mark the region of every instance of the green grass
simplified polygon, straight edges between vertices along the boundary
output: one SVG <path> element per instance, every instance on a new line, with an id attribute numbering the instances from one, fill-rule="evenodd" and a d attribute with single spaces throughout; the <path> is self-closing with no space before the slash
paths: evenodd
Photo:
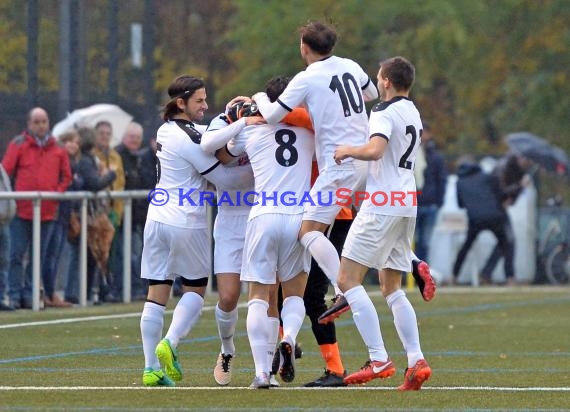
<path id="1" fill-rule="evenodd" d="M 139 326 L 139 314 L 143 303 L 71 309 L 48 310 L 38 313 L 27 311 L 0 314 L 1 358 L 0 410 L 244 410 L 483 410 L 568 410 L 570 406 L 570 288 L 510 288 L 442 288 L 432 303 L 423 302 L 416 290 L 407 292 L 417 312 L 423 351 L 433 370 L 433 376 L 422 391 L 401 393 L 393 389 L 401 383 L 406 360 L 385 301 L 375 293 L 373 299 L 378 305 L 386 347 L 399 370 L 396 376 L 387 380 L 370 382 L 365 386 L 328 390 L 300 389 L 300 385 L 319 376 L 324 366 L 307 320 L 298 339 L 304 350 L 303 358 L 297 362 L 296 382 L 266 391 L 246 390 L 253 377 L 253 363 L 245 330 L 246 309 L 242 300 L 236 340 L 237 355 L 234 365 L 234 376 L 231 388 L 218 388 L 211 373 L 220 347 L 213 312 L 216 296 L 208 296 L 202 318 L 192 332 L 179 346 L 179 356 L 186 376 L 177 388 L 144 389 L 141 383 L 143 360 Z M 350 372 L 358 369 L 367 358 L 366 350 L 348 312 L 337 321 L 337 333 L 345 366 Z M 170 313 L 165 319 L 165 331 L 170 320 Z"/>

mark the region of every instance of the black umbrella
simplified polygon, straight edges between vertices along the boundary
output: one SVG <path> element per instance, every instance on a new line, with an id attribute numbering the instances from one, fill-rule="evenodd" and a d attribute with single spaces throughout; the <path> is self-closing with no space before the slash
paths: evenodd
<path id="1" fill-rule="evenodd" d="M 568 174 L 570 162 L 566 154 L 562 149 L 552 145 L 545 140 L 529 132 L 519 132 L 506 135 L 506 141 L 511 151 L 524 157 L 534 162 L 545 169 L 550 172 L 555 172 L 561 174 Z"/>

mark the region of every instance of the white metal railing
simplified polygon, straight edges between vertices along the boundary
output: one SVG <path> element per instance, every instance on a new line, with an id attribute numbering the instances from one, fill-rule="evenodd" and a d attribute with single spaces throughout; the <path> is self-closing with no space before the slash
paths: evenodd
<path id="1" fill-rule="evenodd" d="M 132 191 L 101 191 L 96 193 L 87 191 L 53 192 L 32 191 L 12 192 L 0 192 L 0 200 L 8 199 L 23 200 L 32 200 L 33 209 L 32 238 L 32 254 L 31 258 L 32 270 L 32 308 L 35 312 L 40 310 L 40 292 L 41 282 L 40 275 L 41 271 L 40 248 L 41 236 L 40 232 L 41 216 L 41 200 L 81 200 L 80 215 L 81 228 L 79 248 L 80 253 L 79 258 L 79 306 L 87 306 L 87 227 L 88 199 L 124 199 L 123 230 L 123 302 L 131 302 L 131 249 L 132 227 L 132 199 L 148 198 L 149 190 L 136 190 Z"/>

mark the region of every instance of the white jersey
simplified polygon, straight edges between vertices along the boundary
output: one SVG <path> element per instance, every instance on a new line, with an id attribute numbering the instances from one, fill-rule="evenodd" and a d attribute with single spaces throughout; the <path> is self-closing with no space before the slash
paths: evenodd
<path id="1" fill-rule="evenodd" d="M 178 227 L 191 228 L 207 228 L 206 206 L 215 203 L 215 194 L 206 188 L 206 179 L 216 185 L 225 187 L 240 179 L 242 173 L 247 174 L 247 170 L 237 170 L 241 168 L 225 168 L 213 155 L 203 152 L 200 146 L 201 135 L 205 130 L 205 126 L 196 125 L 189 121 L 177 119 L 166 122 L 157 131 L 157 157 L 158 179 L 148 210 L 147 219 Z"/>
<path id="2" fill-rule="evenodd" d="M 252 165 L 255 181 L 255 197 L 250 215 L 250 220 L 259 215 L 268 213 L 291 214 L 302 214 L 304 209 L 304 203 L 309 197 L 311 170 L 314 151 L 314 136 L 312 132 L 305 128 L 286 125 L 280 123 L 276 125 L 266 125 L 246 126 L 227 146 L 232 153 L 246 152 Z"/>
<path id="3" fill-rule="evenodd" d="M 388 142 L 383 156 L 380 160 L 370 162 L 366 190 L 370 197 L 362 203 L 361 211 L 392 216 L 416 217 L 416 187 L 413 169 L 417 152 L 421 142 L 422 124 L 419 112 L 411 100 L 404 97 L 397 97 L 387 102 L 379 103 L 373 107 L 370 116 L 370 138 L 385 138 Z"/>
<path id="4" fill-rule="evenodd" d="M 246 194 L 254 190 L 254 180 L 252 168 L 246 156 L 236 158 L 236 162 L 223 167 L 233 168 L 230 172 L 234 172 L 232 179 L 224 182 L 220 182 L 216 185 L 217 193 L 217 197 L 218 213 L 222 214 L 237 215 L 245 215 L 249 214 L 251 207 L 246 200 Z M 224 116 L 220 115 L 212 120 L 206 132 L 203 136 L 201 143 L 202 149 L 204 149 L 204 141 L 208 136 L 208 132 L 217 131 L 222 130 L 224 134 L 229 133 L 228 140 L 235 134 L 231 134 L 237 124 L 230 127 Z M 211 153 L 215 153 L 214 149 Z M 223 147 L 221 146 L 215 149 Z"/>
<path id="5" fill-rule="evenodd" d="M 335 56 L 331 56 L 320 61 L 311 64 L 303 71 L 297 74 L 290 82 L 277 101 L 281 106 L 290 111 L 295 107 L 303 105 L 307 108 L 313 123 L 315 132 L 317 161 L 320 171 L 329 167 L 342 168 L 353 160 L 348 159 L 341 165 L 336 165 L 333 156 L 336 146 L 344 144 L 358 146 L 366 143 L 368 128 L 368 120 L 363 93 L 364 89 L 373 89 L 372 97 L 376 98 L 377 92 L 369 77 L 360 66 L 352 60 Z M 259 106 L 261 113 L 267 118 L 264 112 L 264 106 L 263 101 Z"/>

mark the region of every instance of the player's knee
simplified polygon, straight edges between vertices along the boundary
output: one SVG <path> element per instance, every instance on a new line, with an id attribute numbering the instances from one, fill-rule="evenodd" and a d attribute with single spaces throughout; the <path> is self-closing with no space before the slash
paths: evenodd
<path id="1" fill-rule="evenodd" d="M 218 305 L 223 311 L 227 312 L 231 311 L 237 307 L 238 300 L 240 295 L 239 291 L 226 291 L 219 294 L 219 300 Z"/>

